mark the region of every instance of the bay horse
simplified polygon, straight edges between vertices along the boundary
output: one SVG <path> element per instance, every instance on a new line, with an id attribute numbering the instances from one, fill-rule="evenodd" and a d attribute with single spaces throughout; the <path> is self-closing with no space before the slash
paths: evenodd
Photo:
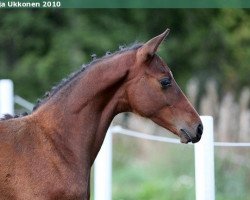
<path id="1" fill-rule="evenodd" d="M 13 117 L 7 114 L 0 122 L 0 199 L 7 200 L 74 200 L 90 198 L 90 175 L 91 167 L 101 147 L 107 130 L 114 116 L 122 112 L 132 112 L 149 119 L 179 136 L 181 143 L 196 142 L 200 140 L 203 130 L 201 119 L 176 83 L 168 66 L 156 53 L 159 46 L 168 34 L 170 29 L 142 44 L 137 44 L 120 50 L 116 52 L 94 60 L 84 67 L 63 81 L 46 95 L 43 100 L 39 102 L 31 114 L 25 116 Z"/>

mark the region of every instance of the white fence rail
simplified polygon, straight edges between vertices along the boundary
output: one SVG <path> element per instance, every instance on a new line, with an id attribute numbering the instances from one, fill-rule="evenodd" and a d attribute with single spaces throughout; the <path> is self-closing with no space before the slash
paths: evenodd
<path id="1" fill-rule="evenodd" d="M 0 80 L 0 116 L 1 118 L 1 114 L 7 114 L 5 113 L 13 114 L 14 112 L 14 97 L 13 82 L 11 80 L 7 79 L 2 79 L 4 80 Z"/>
<path id="2" fill-rule="evenodd" d="M 204 129 L 202 137 L 200 141 L 194 145 L 195 159 L 195 186 L 196 200 L 214 200 L 215 198 L 215 188 L 214 167 L 214 141 L 213 122 L 213 118 L 209 116 L 201 116 L 202 124 L 203 122 Z"/>
<path id="3" fill-rule="evenodd" d="M 213 118 L 209 116 L 201 116 L 202 121 L 204 126 L 204 132 L 201 141 L 195 145 L 195 171 L 196 193 L 196 200 L 215 200 L 215 189 L 214 166 L 214 146 L 231 147 L 250 147 L 250 143 L 238 143 L 216 142 L 213 141 L 214 136 L 213 129 Z M 180 144 L 178 139 L 164 137 L 152 135 L 147 134 L 130 130 L 126 130 L 119 126 L 111 126 L 109 129 L 101 149 L 96 159 L 94 166 L 94 200 L 112 200 L 112 136 L 115 132 L 116 133 L 148 140 L 178 144 Z M 33 105 L 29 102 L 22 98 L 18 96 L 14 96 L 13 84 L 11 80 L 3 79 L 5 80 L 0 80 L 0 116 L 5 113 L 14 114 L 14 103 L 18 104 L 29 110 L 32 110 Z"/>
<path id="4" fill-rule="evenodd" d="M 112 198 L 112 147 L 112 129 L 109 129 L 107 133 L 102 147 L 100 153 L 99 151 L 98 157 L 95 161 L 94 168 L 94 199 L 97 200 L 111 200 Z"/>
<path id="5" fill-rule="evenodd" d="M 213 118 L 209 116 L 201 116 L 202 121 L 204 128 L 204 132 L 201 141 L 195 145 L 195 172 L 196 200 L 215 200 L 215 190 L 214 167 L 214 144 L 213 137 L 214 139 L 213 126 Z M 106 137 L 103 145 L 96 159 L 94 169 L 95 169 L 94 173 L 95 177 L 94 188 L 95 200 L 111 200 L 112 195 L 112 189 L 111 178 L 106 176 L 112 174 L 112 152 L 109 150 L 112 149 L 112 133 L 121 134 L 148 140 L 180 144 L 179 139 L 170 138 L 152 135 L 124 129 L 119 126 L 115 126 L 109 128 L 107 137 Z"/>

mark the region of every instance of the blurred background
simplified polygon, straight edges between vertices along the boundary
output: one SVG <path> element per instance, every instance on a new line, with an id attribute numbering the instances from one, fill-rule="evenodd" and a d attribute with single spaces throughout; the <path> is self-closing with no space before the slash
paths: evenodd
<path id="1" fill-rule="evenodd" d="M 13 79 L 15 86 L 15 93 L 33 103 L 70 73 L 80 68 L 81 65 L 91 61 L 91 54 L 95 54 L 99 57 L 103 56 L 107 50 L 113 52 L 118 50 L 119 45 L 128 45 L 136 41 L 144 42 L 168 28 L 172 31 L 160 48 L 159 55 L 167 62 L 180 86 L 198 111 L 200 115 L 210 115 L 214 117 L 215 129 L 215 141 L 232 142 L 250 142 L 250 52 L 250 10 L 244 9 L 75 9 L 45 10 L 23 10 L 0 10 L 0 79 Z M 179 145 L 141 140 L 120 135 L 115 135 L 113 150 L 113 200 L 190 200 L 195 199 L 194 182 L 194 164 L 193 145 Z M 215 165 L 216 199 L 239 200 L 250 199 L 250 153 L 250 147 L 215 147 Z M 114 124 L 121 124 L 123 127 L 155 135 L 174 136 L 149 121 L 128 113 L 117 116 L 114 120 Z M 21 107 L 16 107 L 17 113 L 22 111 Z"/>

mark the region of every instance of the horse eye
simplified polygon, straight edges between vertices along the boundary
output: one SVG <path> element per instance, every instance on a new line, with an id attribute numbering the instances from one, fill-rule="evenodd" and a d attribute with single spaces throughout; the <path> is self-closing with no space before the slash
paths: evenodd
<path id="1" fill-rule="evenodd" d="M 165 89 L 170 86 L 171 86 L 171 79 L 169 78 L 162 78 L 164 79 L 160 80 L 161 85 L 163 89 Z"/>

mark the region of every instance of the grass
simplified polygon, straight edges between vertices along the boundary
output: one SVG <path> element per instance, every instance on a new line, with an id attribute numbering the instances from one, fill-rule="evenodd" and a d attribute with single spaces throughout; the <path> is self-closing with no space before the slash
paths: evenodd
<path id="1" fill-rule="evenodd" d="M 195 198 L 194 189 L 194 169 L 193 150 L 192 146 L 181 146 L 168 144 L 166 149 L 166 144 L 156 143 L 153 142 L 137 141 L 131 138 L 127 138 L 127 144 L 129 144 L 128 148 L 124 145 L 119 144 L 114 146 L 113 173 L 113 200 L 164 200 L 169 199 L 182 200 L 184 199 L 191 200 Z M 126 152 L 124 156 L 124 152 Z"/>

